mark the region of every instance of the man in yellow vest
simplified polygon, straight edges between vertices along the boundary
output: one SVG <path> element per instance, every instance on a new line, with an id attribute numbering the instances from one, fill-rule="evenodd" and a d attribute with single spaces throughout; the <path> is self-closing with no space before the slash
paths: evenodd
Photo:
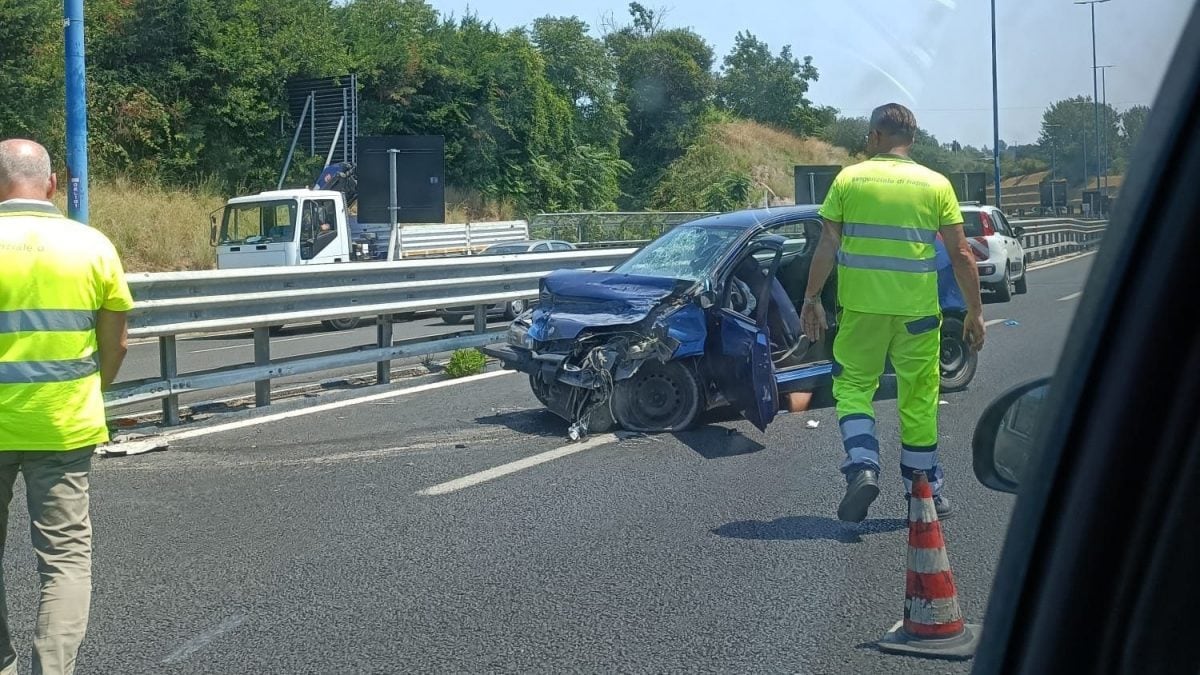
<path id="1" fill-rule="evenodd" d="M 932 481 L 939 518 L 951 514 L 950 502 L 942 495 L 943 473 L 937 457 L 940 331 L 941 321 L 935 259 L 935 239 L 940 233 L 952 262 L 955 277 L 968 305 L 964 336 L 974 349 L 982 349 L 985 334 L 977 269 L 962 228 L 963 217 L 949 179 L 914 162 L 909 155 L 917 129 L 915 117 L 906 107 L 892 103 L 873 110 L 867 142 L 868 160 L 841 170 L 822 205 L 823 234 L 813 260 L 801 317 L 808 337 L 820 341 L 828 326 L 819 295 L 836 263 L 839 315 L 834 343 L 834 397 L 847 460 L 841 465 L 848 485 L 837 512 L 842 521 L 861 522 L 879 492 L 880 455 L 872 400 L 889 357 L 897 379 L 901 442 L 900 467 L 908 495 L 914 470 L 924 471 Z"/>
<path id="2" fill-rule="evenodd" d="M 58 186 L 46 150 L 30 140 L 0 141 L 0 554 L 7 534 L 8 509 L 18 471 L 23 476 L 41 588 L 32 654 L 32 673 L 72 673 L 88 623 L 91 589 L 91 530 L 88 489 L 90 465 L 95 446 L 109 440 L 101 389 L 114 381 L 126 351 L 126 314 L 133 306 L 119 259 L 110 241 L 98 231 L 63 217 L 50 201 Z M 8 628 L 7 610 L 0 595 L 0 675 L 17 673 L 17 660 Z"/>

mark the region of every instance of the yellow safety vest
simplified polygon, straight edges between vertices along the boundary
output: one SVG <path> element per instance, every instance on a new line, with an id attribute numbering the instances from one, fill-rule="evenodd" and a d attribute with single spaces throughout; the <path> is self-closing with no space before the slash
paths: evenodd
<path id="1" fill-rule="evenodd" d="M 903 156 L 884 154 L 842 170 L 835 179 L 819 214 L 828 220 L 842 223 L 842 239 L 838 259 L 838 301 L 843 308 L 865 313 L 920 317 L 940 314 L 935 256 L 935 240 L 940 227 L 962 223 L 962 217 L 957 198 L 947 178 Z"/>
<path id="2" fill-rule="evenodd" d="M 51 203 L 27 200 L 12 200 L 0 203 L 0 451 L 27 450 L 74 450 L 108 441 L 108 435 L 100 380 L 95 327 L 97 310 L 127 311 L 134 307 L 117 253 L 109 240 L 97 230 L 63 217 Z"/>

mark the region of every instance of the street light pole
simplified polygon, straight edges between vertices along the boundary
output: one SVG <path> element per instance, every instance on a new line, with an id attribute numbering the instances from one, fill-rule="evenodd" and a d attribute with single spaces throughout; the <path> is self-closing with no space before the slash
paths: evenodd
<path id="1" fill-rule="evenodd" d="M 1110 65 L 1098 66 L 1101 76 L 1101 104 L 1103 108 L 1104 116 L 1104 143 L 1103 145 L 1104 193 L 1107 197 L 1109 186 L 1109 171 L 1111 147 L 1110 146 L 1110 127 L 1109 108 L 1107 104 L 1106 83 L 1106 70 L 1115 66 Z"/>
<path id="2" fill-rule="evenodd" d="M 993 130 L 994 134 L 993 141 L 995 200 L 997 208 L 1002 208 L 1001 187 L 1001 166 L 999 144 L 1000 140 L 999 131 L 998 108 L 997 34 L 996 17 L 996 0 L 991 0 L 991 38 L 992 60 L 993 110 Z"/>
<path id="3" fill-rule="evenodd" d="M 1097 71 L 1097 54 L 1095 24 L 1095 5 L 1107 2 L 1111 0 L 1075 0 L 1074 4 L 1081 5 L 1089 5 L 1091 12 L 1092 50 L 1093 61 L 1094 115 L 1095 136 L 1097 152 L 1097 166 L 1096 171 L 1097 185 L 1099 189 L 1101 172 L 1100 141 L 1100 134 L 1099 79 Z M 1085 187 L 1086 185 L 1086 171 L 1085 173 Z"/>

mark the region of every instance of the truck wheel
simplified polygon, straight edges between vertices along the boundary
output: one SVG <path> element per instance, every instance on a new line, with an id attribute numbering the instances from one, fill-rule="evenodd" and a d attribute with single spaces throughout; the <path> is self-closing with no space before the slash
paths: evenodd
<path id="1" fill-rule="evenodd" d="M 463 320 L 464 316 L 460 314 L 448 313 L 444 313 L 441 317 L 444 324 L 451 325 L 459 325 Z"/>
<path id="2" fill-rule="evenodd" d="M 511 321 L 524 312 L 527 304 L 526 300 L 515 300 L 506 304 L 505 312 L 503 316 L 505 320 Z"/>
<path id="3" fill-rule="evenodd" d="M 956 392 L 965 389 L 973 378 L 978 366 L 978 354 L 968 345 L 963 337 L 964 325 L 962 318 L 955 316 L 946 316 L 943 321 L 941 329 L 940 358 L 940 386 L 942 392 Z"/>
<path id="4" fill-rule="evenodd" d="M 360 325 L 360 318 L 355 317 L 351 318 L 345 318 L 329 320 L 325 320 L 320 323 L 327 329 L 337 331 L 352 330 Z"/>
<path id="5" fill-rule="evenodd" d="M 1021 276 L 1015 283 L 1015 294 L 1026 294 L 1028 289 L 1027 284 L 1027 270 L 1024 264 L 1022 264 L 1022 271 Z"/>
<path id="6" fill-rule="evenodd" d="M 626 430 L 640 432 L 682 431 L 693 425 L 701 413 L 703 397 L 701 387 L 694 373 L 682 363 L 675 361 L 664 363 L 649 360 L 630 378 L 617 383 L 613 393 L 613 413 L 617 422 Z"/>

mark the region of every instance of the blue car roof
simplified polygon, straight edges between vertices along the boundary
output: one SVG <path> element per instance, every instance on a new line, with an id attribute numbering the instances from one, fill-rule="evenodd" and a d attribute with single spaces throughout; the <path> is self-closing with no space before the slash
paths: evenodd
<path id="1" fill-rule="evenodd" d="M 706 217 L 685 223 L 686 226 L 724 227 L 741 229 L 776 224 L 780 222 L 785 222 L 810 218 L 819 218 L 820 205 L 807 204 L 803 205 L 785 206 L 742 210 Z"/>

